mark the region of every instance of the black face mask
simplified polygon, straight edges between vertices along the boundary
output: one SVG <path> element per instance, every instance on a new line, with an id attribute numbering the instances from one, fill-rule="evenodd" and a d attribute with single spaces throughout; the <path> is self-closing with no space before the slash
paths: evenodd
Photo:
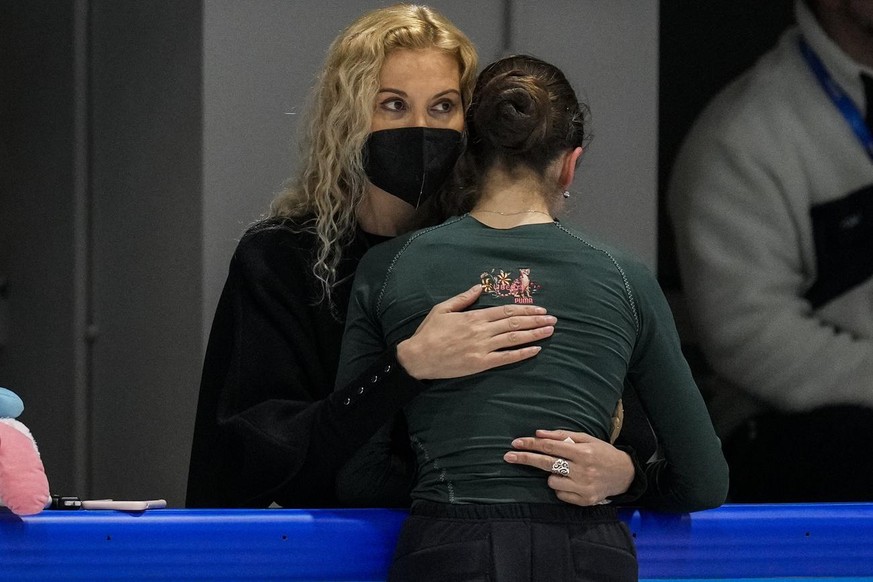
<path id="1" fill-rule="evenodd" d="M 455 130 L 420 127 L 406 127 L 372 132 L 364 146 L 363 162 L 365 171 L 372 184 L 416 207 L 439 190 L 451 173 L 463 147 L 463 134 Z"/>

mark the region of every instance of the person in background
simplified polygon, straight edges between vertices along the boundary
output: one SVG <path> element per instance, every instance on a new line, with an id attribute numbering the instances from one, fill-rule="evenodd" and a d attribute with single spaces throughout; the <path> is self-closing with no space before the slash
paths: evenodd
<path id="1" fill-rule="evenodd" d="M 424 6 L 398 5 L 370 11 L 351 24 L 332 44 L 314 96 L 299 175 L 293 185 L 274 201 L 270 217 L 249 228 L 237 246 L 213 322 L 204 363 L 191 457 L 186 505 L 190 507 L 336 507 L 334 480 L 338 470 L 356 449 L 435 379 L 469 375 L 535 357 L 541 348 L 531 343 L 552 335 L 557 320 L 538 305 L 514 305 L 464 312 L 481 294 L 480 286 L 466 283 L 429 312 L 411 336 L 384 351 L 333 393 L 343 327 L 353 277 L 364 251 L 411 228 L 416 210 L 446 181 L 463 146 L 464 108 L 468 106 L 477 68 L 476 50 L 466 36 L 440 14 Z M 626 492 L 634 481 L 635 465 L 631 455 L 601 440 L 589 439 L 568 451 L 589 469 L 573 480 L 568 502 L 589 503 Z M 399 464 L 412 455 L 405 437 L 397 452 Z M 532 439 L 531 458 L 549 437 Z"/>
<path id="2" fill-rule="evenodd" d="M 576 506 L 562 503 L 551 481 L 569 480 L 585 468 L 557 455 L 538 466 L 517 465 L 518 453 L 506 450 L 514 440 L 545 426 L 560 429 L 566 437 L 589 435 L 605 441 L 613 430 L 613 412 L 627 385 L 633 385 L 652 425 L 663 455 L 648 466 L 648 489 L 639 502 L 657 510 L 685 512 L 717 507 L 724 501 L 728 485 L 727 467 L 704 403 L 682 353 L 672 314 L 654 277 L 641 262 L 553 219 L 563 206 L 585 141 L 584 113 L 571 86 L 558 68 L 531 56 L 506 57 L 486 67 L 479 76 L 467 115 L 468 146 L 464 164 L 470 180 L 459 193 L 472 199 L 472 211 L 370 249 L 360 262 L 352 291 L 337 380 L 339 390 L 385 350 L 411 336 L 432 306 L 450 297 L 456 287 L 476 281 L 482 288 L 476 307 L 485 310 L 508 305 L 541 305 L 559 318 L 554 333 L 538 342 L 543 348 L 537 357 L 470 376 L 435 380 L 402 408 L 417 464 L 412 507 L 400 535 L 388 580 L 549 580 L 637 580 L 634 540 L 612 505 Z M 338 496 L 351 504 L 362 505 L 396 487 L 390 431 L 384 429 L 360 450 L 339 473 Z"/>
<path id="3" fill-rule="evenodd" d="M 795 10 L 797 22 L 759 62 L 721 92 L 696 121 L 675 162 L 668 194 L 681 277 L 695 336 L 715 375 L 708 407 L 722 437 L 731 470 L 731 502 L 873 501 L 873 136 L 873 0 L 797 0 Z"/>

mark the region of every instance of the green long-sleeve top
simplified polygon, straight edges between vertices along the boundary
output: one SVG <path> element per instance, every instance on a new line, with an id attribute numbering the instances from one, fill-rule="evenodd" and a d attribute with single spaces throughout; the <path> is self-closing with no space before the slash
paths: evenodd
<path id="1" fill-rule="evenodd" d="M 725 499 L 728 481 L 727 466 L 701 396 L 683 356 L 671 312 L 654 277 L 637 259 L 603 246 L 557 222 L 494 230 L 467 215 L 372 248 L 363 258 L 356 275 L 341 352 L 337 386 L 343 386 L 388 347 L 410 337 L 433 306 L 478 281 L 484 290 L 475 308 L 509 304 L 541 305 L 558 318 L 555 333 L 541 343 L 543 350 L 532 359 L 463 378 L 436 381 L 403 408 L 419 468 L 412 498 L 449 503 L 560 503 L 546 483 L 546 472 L 502 460 L 513 438 L 533 434 L 536 429 L 549 427 L 584 432 L 607 440 L 613 412 L 627 382 L 635 387 L 661 446 L 663 457 L 647 467 L 648 489 L 642 501 L 649 507 L 675 511 L 692 511 L 720 505 Z M 360 471 L 379 471 L 373 450 L 379 447 L 378 436 L 345 468 L 339 494 L 359 498 L 367 493 L 341 490 L 355 488 Z"/>

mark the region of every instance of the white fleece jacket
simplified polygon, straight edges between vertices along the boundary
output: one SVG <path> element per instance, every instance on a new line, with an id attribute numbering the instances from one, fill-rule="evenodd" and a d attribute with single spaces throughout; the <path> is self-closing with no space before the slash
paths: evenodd
<path id="1" fill-rule="evenodd" d="M 824 404 L 849 403 L 873 406 L 873 276 L 815 310 L 803 296 L 818 276 L 810 209 L 873 185 L 873 162 L 803 59 L 797 43 L 801 32 L 835 79 L 864 113 L 864 94 L 859 72 L 868 70 L 855 63 L 824 33 L 802 1 L 796 3 L 797 25 L 784 33 L 776 46 L 714 99 L 695 123 L 678 156 L 669 188 L 669 208 L 675 231 L 680 270 L 695 334 L 709 362 L 721 377 L 756 398 L 784 410 L 807 410 Z M 852 219 L 872 233 L 873 211 Z M 718 405 L 712 411 L 716 423 L 723 426 Z"/>

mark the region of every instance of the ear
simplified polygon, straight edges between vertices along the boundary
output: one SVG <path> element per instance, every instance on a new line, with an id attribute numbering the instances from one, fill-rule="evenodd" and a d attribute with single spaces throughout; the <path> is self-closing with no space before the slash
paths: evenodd
<path id="1" fill-rule="evenodd" d="M 583 147 L 576 147 L 564 155 L 561 166 L 561 171 L 559 177 L 559 185 L 562 190 L 568 190 L 573 181 L 578 161 L 583 151 Z"/>

